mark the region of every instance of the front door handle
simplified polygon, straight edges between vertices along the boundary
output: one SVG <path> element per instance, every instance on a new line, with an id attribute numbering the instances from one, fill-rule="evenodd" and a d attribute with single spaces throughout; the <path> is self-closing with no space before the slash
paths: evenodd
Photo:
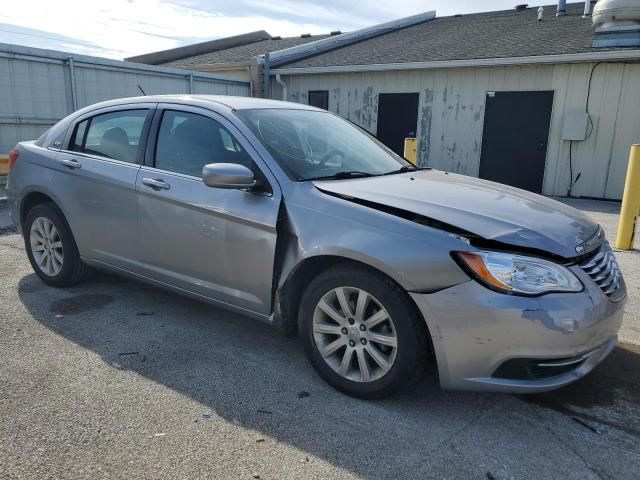
<path id="1" fill-rule="evenodd" d="M 60 161 L 61 165 L 71 169 L 78 169 L 82 168 L 82 166 L 77 160 L 71 159 L 63 159 L 61 160 Z"/>
<path id="2" fill-rule="evenodd" d="M 143 178 L 142 182 L 143 184 L 152 188 L 155 190 L 166 190 L 170 189 L 170 185 L 160 179 Z"/>

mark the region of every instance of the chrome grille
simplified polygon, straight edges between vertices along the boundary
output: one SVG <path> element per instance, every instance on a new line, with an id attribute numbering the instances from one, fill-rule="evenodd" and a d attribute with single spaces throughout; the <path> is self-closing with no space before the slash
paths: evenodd
<path id="1" fill-rule="evenodd" d="M 605 242 L 596 253 L 579 264 L 582 269 L 586 272 L 605 294 L 611 298 L 615 296 L 616 292 L 624 285 L 623 279 L 618 265 L 613 252 L 608 242 Z"/>

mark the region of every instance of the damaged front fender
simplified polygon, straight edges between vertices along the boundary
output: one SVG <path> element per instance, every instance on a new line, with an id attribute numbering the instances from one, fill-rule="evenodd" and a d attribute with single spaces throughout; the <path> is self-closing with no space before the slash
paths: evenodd
<path id="1" fill-rule="evenodd" d="M 422 292 L 434 292 L 471 279 L 450 257 L 450 250 L 469 248 L 468 242 L 459 235 L 414 223 L 401 218 L 341 199 L 325 195 L 308 182 L 291 185 L 292 190 L 281 214 L 281 222 L 279 228 L 278 279 L 277 284 L 280 289 L 300 263 L 310 258 L 343 259 L 362 263 L 387 275 L 407 291 Z"/>

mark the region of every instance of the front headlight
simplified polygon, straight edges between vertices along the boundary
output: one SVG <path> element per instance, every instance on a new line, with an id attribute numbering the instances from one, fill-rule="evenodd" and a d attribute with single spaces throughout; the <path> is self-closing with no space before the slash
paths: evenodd
<path id="1" fill-rule="evenodd" d="M 501 292 L 524 295 L 538 295 L 553 292 L 582 292 L 583 286 L 579 279 L 569 270 L 563 266 L 549 261 L 533 257 L 528 257 L 505 253 L 484 251 L 476 252 L 455 252 L 454 255 L 462 266 L 467 270 L 479 281 L 490 288 Z"/>

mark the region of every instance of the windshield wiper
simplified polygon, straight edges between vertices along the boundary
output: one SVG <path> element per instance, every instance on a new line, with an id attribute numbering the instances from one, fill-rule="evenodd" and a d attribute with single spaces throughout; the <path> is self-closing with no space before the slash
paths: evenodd
<path id="1" fill-rule="evenodd" d="M 404 166 L 399 169 L 382 174 L 384 176 L 398 174 L 403 173 L 412 172 L 420 170 L 420 168 L 412 166 Z"/>
<path id="2" fill-rule="evenodd" d="M 323 180 L 336 180 L 354 178 L 361 178 L 377 176 L 377 175 L 371 173 L 360 171 L 343 171 L 330 175 L 317 177 L 305 179 L 306 181 Z"/>

